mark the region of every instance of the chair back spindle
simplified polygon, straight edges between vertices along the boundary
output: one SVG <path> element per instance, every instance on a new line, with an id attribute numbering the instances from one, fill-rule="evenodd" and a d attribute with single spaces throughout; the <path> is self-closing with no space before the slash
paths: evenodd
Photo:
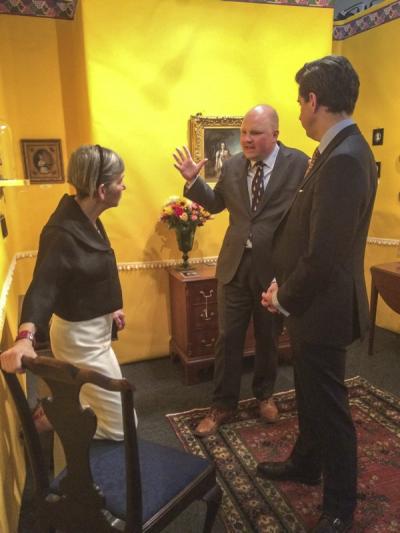
<path id="1" fill-rule="evenodd" d="M 23 366 L 45 381 L 52 395 L 42 401 L 44 411 L 59 437 L 65 453 L 66 467 L 50 484 L 39 437 L 23 390 L 16 375 L 3 373 L 15 404 L 22 426 L 27 454 L 34 480 L 36 504 L 36 531 L 41 532 L 52 532 L 57 529 L 66 533 L 135 533 L 160 531 L 197 498 L 205 499 L 207 506 L 204 533 L 211 532 L 222 493 L 216 483 L 215 467 L 210 461 L 161 445 L 138 440 L 135 425 L 133 387 L 127 379 L 113 379 L 92 370 L 78 368 L 71 364 L 47 357 L 39 356 L 35 359 L 23 357 Z M 124 437 L 123 442 L 93 439 L 97 423 L 96 414 L 88 407 L 82 407 L 79 398 L 80 389 L 88 382 L 106 390 L 119 392 L 121 397 Z"/>

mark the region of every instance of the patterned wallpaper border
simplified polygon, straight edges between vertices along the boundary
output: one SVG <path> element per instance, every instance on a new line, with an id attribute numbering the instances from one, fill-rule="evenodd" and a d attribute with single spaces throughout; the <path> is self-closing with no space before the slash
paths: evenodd
<path id="1" fill-rule="evenodd" d="M 387 4 L 382 7 L 378 7 L 375 11 L 363 14 L 359 14 L 354 18 L 348 22 L 336 22 L 334 26 L 333 35 L 333 40 L 343 40 L 371 29 L 396 19 L 400 17 L 400 0 L 395 0 L 393 3 Z"/>
<path id="2" fill-rule="evenodd" d="M 0 0 L 0 14 L 4 14 L 41 17 L 49 18 L 66 19 L 70 20 L 74 18 L 77 2 L 79 0 Z"/>
<path id="3" fill-rule="evenodd" d="M 73 20 L 78 0 L 0 0 L 0 14 L 4 14 L 53 18 Z M 396 0 L 393 2 L 380 7 L 375 6 L 367 11 L 373 10 L 373 12 L 362 13 L 357 15 L 347 22 L 345 21 L 335 22 L 333 30 L 333 40 L 340 41 L 371 29 L 400 17 L 400 0 Z M 234 2 L 310 7 L 332 8 L 332 0 L 223 0 L 221 1 Z"/>
<path id="4" fill-rule="evenodd" d="M 283 5 L 299 6 L 308 7 L 321 7 L 325 8 L 328 7 L 332 7 L 332 0 L 222 0 L 224 1 L 250 3 L 268 4 Z"/>
<path id="5" fill-rule="evenodd" d="M 10 263 L 7 274 L 0 292 L 0 337 L 4 326 L 6 315 L 6 306 L 8 297 L 12 284 L 17 263 L 20 260 L 30 258 L 35 258 L 37 255 L 37 250 L 21 252 L 15 254 Z M 122 272 L 128 271 L 163 269 L 179 265 L 183 262 L 180 260 L 163 260 L 161 261 L 133 262 L 126 262 L 118 263 L 118 270 Z M 195 258 L 188 261 L 191 265 L 207 263 L 205 264 L 211 264 L 216 262 L 217 257 L 207 257 L 203 258 Z"/>
<path id="6" fill-rule="evenodd" d="M 361 12 L 353 17 L 348 22 L 344 21 L 338 21 L 334 22 L 333 35 L 333 41 L 343 40 L 396 19 L 400 17 L 400 0 L 396 0 L 388 4 L 387 2 L 380 8 L 379 4 L 369 9 L 365 13 Z M 308 7 L 332 7 L 332 0 L 222 0 L 227 1 L 247 3 L 271 4 L 280 5 L 288 5 Z"/>

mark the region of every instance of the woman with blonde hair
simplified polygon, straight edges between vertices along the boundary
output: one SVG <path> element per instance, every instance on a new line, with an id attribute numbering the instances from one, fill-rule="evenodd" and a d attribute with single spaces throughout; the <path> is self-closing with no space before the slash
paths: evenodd
<path id="1" fill-rule="evenodd" d="M 55 358 L 72 363 L 78 367 L 96 370 L 115 378 L 122 378 L 121 371 L 111 344 L 112 323 L 119 330 L 123 329 L 125 322 L 122 306 L 122 294 L 114 252 L 99 217 L 107 209 L 118 206 L 124 189 L 124 164 L 118 153 L 98 145 L 85 145 L 77 149 L 71 156 L 68 168 L 68 181 L 77 190 L 75 195 L 64 195 L 41 233 L 37 259 L 32 280 L 24 299 L 19 330 L 13 347 L 1 354 L 0 360 L 2 369 L 9 372 L 21 371 L 21 356 L 36 357 L 34 340 L 46 337 L 50 322 L 50 334 L 51 348 Z M 81 403 L 91 407 L 97 415 L 98 423 L 95 438 L 122 440 L 123 432 L 119 392 L 104 391 L 92 385 L 85 385 L 81 392 Z M 37 426 L 46 426 L 46 421 L 37 417 Z"/>

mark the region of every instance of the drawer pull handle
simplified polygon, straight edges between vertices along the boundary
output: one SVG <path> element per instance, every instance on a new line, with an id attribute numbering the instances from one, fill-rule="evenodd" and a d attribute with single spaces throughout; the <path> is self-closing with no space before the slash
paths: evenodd
<path id="1" fill-rule="evenodd" d="M 215 314 L 212 310 L 208 315 L 208 311 L 206 307 L 203 312 L 200 315 L 200 316 L 204 321 L 208 321 L 212 320 L 215 316 Z"/>
<path id="2" fill-rule="evenodd" d="M 207 321 L 212 319 L 213 315 L 213 313 L 208 314 L 208 299 L 213 296 L 214 292 L 213 288 L 212 290 L 211 288 L 209 292 L 206 296 L 206 293 L 202 290 L 201 289 L 200 294 L 204 297 L 205 301 L 205 308 L 203 312 L 201 314 L 201 318 L 202 318 Z"/>
<path id="3" fill-rule="evenodd" d="M 214 292 L 213 288 L 212 290 L 211 288 L 208 294 L 205 293 L 205 291 L 201 290 L 200 293 L 206 300 L 212 296 L 213 296 Z"/>
<path id="4" fill-rule="evenodd" d="M 215 338 L 212 338 L 208 344 L 205 339 L 201 339 L 201 343 L 203 347 L 209 348 L 213 347 L 213 346 L 215 342 Z"/>

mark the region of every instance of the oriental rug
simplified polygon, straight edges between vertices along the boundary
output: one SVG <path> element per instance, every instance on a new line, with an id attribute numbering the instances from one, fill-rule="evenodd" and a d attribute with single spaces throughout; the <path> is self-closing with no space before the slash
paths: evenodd
<path id="1" fill-rule="evenodd" d="M 196 409 L 186 412 L 166 415 L 183 446 L 186 450 L 198 455 L 212 458 L 217 466 L 218 480 L 223 490 L 221 513 L 227 532 L 252 532 L 269 533 L 292 532 L 298 533 L 308 531 L 316 522 L 321 512 L 321 486 L 314 487 L 288 482 L 274 482 L 256 477 L 257 462 L 268 460 L 277 461 L 286 459 L 293 445 L 297 432 L 297 423 L 294 390 L 274 395 L 281 414 L 278 422 L 273 425 L 264 424 L 258 416 L 256 399 L 241 400 L 236 417 L 220 428 L 216 435 L 200 439 L 193 434 L 193 430 L 205 413 L 207 409 Z M 376 388 L 361 378 L 357 377 L 347 381 L 351 408 L 358 435 L 359 465 L 358 502 L 353 533 L 387 533 L 400 531 L 400 399 Z"/>

